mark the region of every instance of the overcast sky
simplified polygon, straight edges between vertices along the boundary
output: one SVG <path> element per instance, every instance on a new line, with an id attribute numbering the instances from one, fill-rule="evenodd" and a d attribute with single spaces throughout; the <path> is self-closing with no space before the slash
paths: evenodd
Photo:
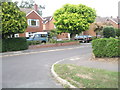
<path id="1" fill-rule="evenodd" d="M 118 15 L 118 3 L 120 0 L 35 0 L 36 4 L 43 5 L 45 5 L 46 8 L 43 12 L 43 16 L 49 16 L 53 15 L 53 14 L 55 10 L 61 8 L 64 4 L 68 3 L 73 4 L 83 4 L 93 8 L 95 8 L 95 9 L 97 12 L 97 16 L 107 17 L 107 16 L 111 17 L 109 16 L 117 17 Z M 16 1 L 21 2 L 21 0 L 13 0 L 11 1 Z"/>

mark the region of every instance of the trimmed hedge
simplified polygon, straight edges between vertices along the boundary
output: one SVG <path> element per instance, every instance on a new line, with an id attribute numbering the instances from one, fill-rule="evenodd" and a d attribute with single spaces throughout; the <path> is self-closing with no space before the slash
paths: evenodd
<path id="1" fill-rule="evenodd" d="M 36 45 L 41 44 L 41 41 L 27 41 L 28 45 Z"/>
<path id="2" fill-rule="evenodd" d="M 22 37 L 18 37 L 20 38 L 13 38 L 3 39 L 2 42 L 2 47 L 1 52 L 14 51 L 24 50 L 28 49 L 28 45 L 26 39 L 27 38 Z"/>
<path id="3" fill-rule="evenodd" d="M 102 39 L 97 39 L 92 41 L 92 42 L 93 54 L 94 52 L 95 57 L 119 57 L 120 55 L 120 40 L 113 38 L 100 38 Z"/>

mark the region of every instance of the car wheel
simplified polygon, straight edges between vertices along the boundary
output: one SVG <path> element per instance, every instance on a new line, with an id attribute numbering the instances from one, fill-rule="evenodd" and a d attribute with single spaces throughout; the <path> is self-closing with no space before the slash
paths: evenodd
<path id="1" fill-rule="evenodd" d="M 46 43 L 46 41 L 42 41 L 41 43 Z"/>

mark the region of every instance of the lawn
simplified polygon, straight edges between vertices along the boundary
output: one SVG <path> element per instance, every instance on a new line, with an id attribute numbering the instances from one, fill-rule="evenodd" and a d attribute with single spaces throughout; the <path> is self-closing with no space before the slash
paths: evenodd
<path id="1" fill-rule="evenodd" d="M 54 69 L 57 74 L 62 78 L 66 80 L 76 87 L 81 88 L 118 88 L 118 72 L 114 72 L 100 69 L 90 68 L 85 67 L 81 66 L 77 66 L 70 64 L 56 64 L 55 66 L 54 64 Z"/>

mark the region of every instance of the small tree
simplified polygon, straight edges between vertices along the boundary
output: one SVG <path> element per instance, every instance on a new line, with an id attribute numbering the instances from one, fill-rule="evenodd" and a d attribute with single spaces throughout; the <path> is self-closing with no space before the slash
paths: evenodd
<path id="1" fill-rule="evenodd" d="M 103 36 L 106 38 L 115 37 L 115 29 L 113 27 L 109 26 L 105 27 L 103 29 Z"/>
<path id="2" fill-rule="evenodd" d="M 15 35 L 13 34 L 22 33 L 23 33 L 27 27 L 27 23 L 26 14 L 24 12 L 20 11 L 18 7 L 17 7 L 15 3 L 11 2 L 1 2 L 2 10 L 2 31 L 1 29 L 2 33 L 2 38 L 7 38 L 9 36 L 10 37 Z"/>
<path id="3" fill-rule="evenodd" d="M 65 5 L 61 8 L 55 11 L 54 16 L 53 16 L 55 20 L 55 25 L 58 31 L 59 30 L 61 32 L 66 32 L 70 33 L 72 39 L 73 39 L 75 35 L 81 33 L 83 31 L 88 30 L 88 29 L 90 25 L 90 23 L 93 23 L 96 17 L 96 11 L 93 9 L 84 5 L 81 4 L 77 5 L 67 4 Z"/>

